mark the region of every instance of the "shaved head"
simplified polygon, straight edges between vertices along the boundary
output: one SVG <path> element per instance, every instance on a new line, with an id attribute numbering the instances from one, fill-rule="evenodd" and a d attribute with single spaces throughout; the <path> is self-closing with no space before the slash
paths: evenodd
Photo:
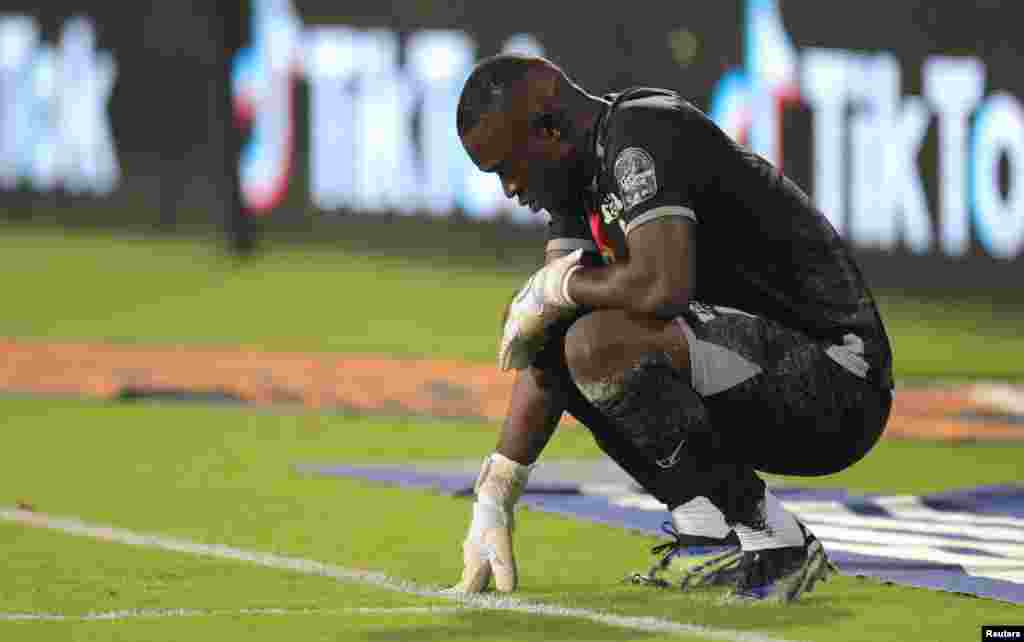
<path id="1" fill-rule="evenodd" d="M 502 54 L 485 59 L 474 68 L 465 83 L 458 104 L 456 118 L 458 135 L 468 155 L 481 171 L 499 175 L 506 196 L 534 209 L 566 208 L 583 184 L 585 144 L 588 129 L 604 105 L 600 100 L 589 96 L 556 65 L 545 58 L 514 54 Z"/>
<path id="2" fill-rule="evenodd" d="M 531 89 L 544 89 L 530 82 L 531 88 L 523 81 L 532 80 L 540 81 L 549 80 L 550 90 L 556 90 L 557 79 L 564 79 L 565 75 L 555 64 L 543 58 L 516 54 L 501 54 L 485 59 L 475 67 L 464 85 L 457 109 L 457 127 L 459 135 L 463 136 L 477 125 L 485 115 L 495 113 L 506 113 L 517 95 L 521 97 Z"/>

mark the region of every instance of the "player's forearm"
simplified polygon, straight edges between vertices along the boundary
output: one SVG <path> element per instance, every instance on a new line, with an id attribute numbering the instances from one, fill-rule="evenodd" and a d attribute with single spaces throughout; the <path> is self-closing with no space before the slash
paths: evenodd
<path id="1" fill-rule="evenodd" d="M 521 464 L 528 465 L 534 463 L 551 437 L 566 406 L 567 393 L 562 388 L 559 382 L 544 381 L 540 372 L 533 368 L 518 371 L 511 398 L 509 412 L 503 425 L 498 444 L 497 452 Z"/>
<path id="2" fill-rule="evenodd" d="M 647 270 L 638 269 L 627 261 L 606 266 L 582 268 L 574 272 L 568 283 L 568 293 L 572 300 L 580 305 L 596 309 L 621 309 L 638 316 L 664 318 L 671 318 L 681 313 L 688 303 L 690 294 L 688 288 L 680 286 Z"/>

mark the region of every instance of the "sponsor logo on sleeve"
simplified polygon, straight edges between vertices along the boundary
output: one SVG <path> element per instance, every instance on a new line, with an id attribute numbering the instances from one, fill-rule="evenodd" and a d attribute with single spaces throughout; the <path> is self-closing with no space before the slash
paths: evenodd
<path id="1" fill-rule="evenodd" d="M 631 209 L 637 205 L 651 198 L 657 193 L 658 185 L 654 160 L 648 152 L 638 147 L 630 147 L 621 151 L 614 162 L 613 170 L 625 210 Z"/>

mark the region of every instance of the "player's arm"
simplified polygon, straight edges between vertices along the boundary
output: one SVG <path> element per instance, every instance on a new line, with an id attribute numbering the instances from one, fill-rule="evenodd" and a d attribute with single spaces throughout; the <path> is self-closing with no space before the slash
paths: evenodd
<path id="1" fill-rule="evenodd" d="M 545 387 L 543 372 L 531 367 L 517 371 L 508 411 L 499 438 L 496 452 L 510 459 L 525 465 L 533 464 L 550 439 L 565 408 L 565 394 L 557 388 Z"/>
<path id="2" fill-rule="evenodd" d="M 695 238 L 693 221 L 683 216 L 666 216 L 652 220 L 630 231 L 627 237 L 628 259 L 605 266 L 580 268 L 573 273 L 566 286 L 570 298 L 577 304 L 597 309 L 604 308 L 623 309 L 637 316 L 671 318 L 679 315 L 689 303 L 694 283 Z"/>
<path id="3" fill-rule="evenodd" d="M 475 500 L 469 531 L 463 543 L 463 572 L 459 583 L 451 589 L 456 592 L 477 593 L 487 589 L 493 575 L 498 591 L 513 591 L 517 583 L 517 572 L 512 543 L 515 505 L 525 488 L 531 468 L 553 433 L 568 401 L 567 378 L 556 373 L 563 360 L 561 334 L 574 317 L 566 315 L 557 326 L 549 328 L 546 344 L 538 351 L 529 351 L 527 367 L 518 368 L 507 416 L 502 427 L 496 451 L 485 459 L 474 487 Z M 580 250 L 596 249 L 591 239 L 582 237 L 589 233 L 576 223 L 556 220 L 549 229 L 552 239 L 547 246 L 545 266 L 549 266 Z M 506 311 L 506 332 L 510 311 Z"/>
<path id="4" fill-rule="evenodd" d="M 550 439 L 565 409 L 568 392 L 565 388 L 566 379 L 552 372 L 554 365 L 545 364 L 532 366 L 517 371 L 508 411 L 499 438 L 496 452 L 521 464 L 529 465 L 534 463 Z M 546 264 L 570 253 L 570 249 L 556 249 L 546 251 Z M 561 344 L 554 338 L 555 348 Z M 559 355 L 551 355 L 549 359 L 557 359 Z"/>
<path id="5" fill-rule="evenodd" d="M 573 303 L 598 309 L 603 308 L 623 309 L 637 316 L 668 318 L 676 316 L 686 308 L 695 287 L 696 215 L 692 198 L 704 176 L 704 168 L 693 155 L 695 133 L 683 138 L 680 124 L 666 119 L 640 121 L 626 117 L 615 133 L 618 141 L 612 166 L 619 208 L 618 222 L 624 230 L 628 253 L 624 260 L 605 266 L 578 269 L 568 276 L 564 288 Z"/>
<path id="6" fill-rule="evenodd" d="M 517 571 L 512 542 L 515 505 L 526 486 L 532 465 L 550 439 L 567 404 L 567 391 L 562 377 L 554 376 L 542 365 L 531 365 L 517 371 L 508 413 L 502 427 L 496 451 L 485 459 L 474 487 L 475 500 L 469 531 L 463 543 L 463 572 L 459 583 L 451 590 L 462 593 L 476 593 L 486 590 L 493 575 L 496 588 L 504 592 L 514 591 L 517 584 Z M 547 258 L 549 262 L 562 257 L 568 250 L 548 252 Z M 551 359 L 543 359 L 544 350 L 533 358 L 536 364 Z M 562 341 L 554 341 L 554 347 L 560 346 Z"/>
<path id="7" fill-rule="evenodd" d="M 592 309 L 620 309 L 639 317 L 673 318 L 684 311 L 695 288 L 696 216 L 693 197 L 709 179 L 706 167 L 688 153 L 701 132 L 688 130 L 684 140 L 681 130 L 687 124 L 668 117 L 643 117 L 631 119 L 626 116 L 615 135 L 613 171 L 615 186 L 614 196 L 603 207 L 604 216 L 618 222 L 626 237 L 627 255 L 611 265 L 586 265 L 574 254 L 554 260 L 532 276 L 523 289 L 522 303 L 517 311 L 521 322 L 506 330 L 507 343 L 512 349 L 502 349 L 502 368 L 522 367 L 532 339 L 542 334 L 550 318 L 581 307 Z"/>

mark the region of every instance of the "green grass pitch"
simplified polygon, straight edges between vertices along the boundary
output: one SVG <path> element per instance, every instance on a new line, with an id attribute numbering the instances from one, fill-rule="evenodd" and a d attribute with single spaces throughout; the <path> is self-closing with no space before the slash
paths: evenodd
<path id="1" fill-rule="evenodd" d="M 142 239 L 79 231 L 6 230 L 0 238 L 0 272 L 6 276 L 0 336 L 42 340 L 101 340 L 129 343 L 244 345 L 275 350 L 305 350 L 455 358 L 494 363 L 502 308 L 530 272 L 521 262 L 505 265 L 493 259 L 449 260 L 442 245 L 433 256 L 376 256 L 323 246 L 280 244 L 246 266 L 224 258 L 213 244 L 170 237 Z M 1024 318 L 1024 300 L 996 303 L 982 295 L 952 300 L 916 299 L 880 291 L 877 296 L 893 342 L 896 377 L 1022 378 L 1020 356 L 1024 351 L 1019 319 Z"/>
<path id="2" fill-rule="evenodd" d="M 125 404 L 10 398 L 0 401 L 6 443 L 0 458 L 0 504 L 28 503 L 42 513 L 198 542 L 289 555 L 359 569 L 375 570 L 425 586 L 453 584 L 461 569 L 460 543 L 468 523 L 469 500 L 351 480 L 315 478 L 293 472 L 297 462 L 383 462 L 480 456 L 493 446 L 493 425 L 424 420 L 346 417 L 309 413 L 284 413 L 184 405 Z M 393 615 L 344 613 L 356 607 L 391 608 L 440 603 L 358 584 L 82 538 L 4 523 L 0 529 L 6 571 L 0 578 L 1 612 L 78 614 L 147 608 L 221 611 L 221 615 L 90 622 L 0 622 L 0 639 L 63 640 L 69 628 L 88 632 L 88 639 L 219 639 L 244 633 L 251 639 L 272 639 L 290 628 L 297 639 L 408 639 L 599 640 L 670 639 L 587 621 L 509 613 L 473 612 Z M 728 605 L 714 590 L 687 595 L 618 584 L 624 574 L 647 567 L 652 537 L 521 509 L 517 538 L 523 599 L 623 615 L 652 616 L 720 631 L 742 631 L 772 639 L 839 641 L 890 639 L 961 640 L 976 634 L 982 623 L 1019 621 L 1020 606 L 843 577 L 833 579 L 798 604 L 785 607 Z M 1024 457 L 1024 446 L 963 446 L 884 442 L 876 454 L 827 482 L 863 492 L 884 488 L 892 492 L 924 492 L 947 484 L 1012 482 Z M 543 460 L 599 455 L 582 428 L 565 428 L 557 434 Z M 243 615 L 239 609 L 310 610 L 307 614 Z M 951 471 L 944 479 L 935 479 L 935 470 Z"/>
<path id="3" fill-rule="evenodd" d="M 365 418 L 310 412 L 175 404 L 111 404 L 77 400 L 0 397 L 0 508 L 28 503 L 41 513 L 203 544 L 216 544 L 380 572 L 427 588 L 452 584 L 462 568 L 460 546 L 469 518 L 469 501 L 353 480 L 314 478 L 294 473 L 294 463 L 387 462 L 480 457 L 494 449 L 496 425 L 406 418 Z M 285 245 L 244 267 L 222 259 L 211 246 L 184 239 L 117 239 L 94 232 L 56 233 L 7 231 L 0 241 L 0 268 L 7 276 L 0 336 L 37 341 L 70 340 L 196 344 L 454 358 L 492 363 L 500 308 L 528 272 L 482 263 L 443 262 L 420 256 L 394 258 Z M 656 640 L 681 638 L 573 618 L 467 609 L 451 612 L 451 601 L 242 562 L 103 541 L 0 521 L 0 640 L 280 640 Z M 838 577 L 791 607 L 726 605 L 717 591 L 682 594 L 621 585 L 622 575 L 649 566 L 651 537 L 523 509 L 516 538 L 523 600 L 618 615 L 653 617 L 706 629 L 682 639 L 815 640 L 976 640 L 982 624 L 1024 622 L 1019 605 Z M 899 377 L 1020 377 L 1018 357 L 1024 348 L 1015 328 L 1024 306 L 999 307 L 977 298 L 952 305 L 885 294 L 880 298 L 893 338 Z M 885 441 L 866 459 L 839 475 L 811 480 L 772 478 L 773 483 L 842 487 L 854 492 L 918 493 L 1024 479 L 1024 445 L 936 444 Z M 598 457 L 599 453 L 583 429 L 559 430 L 542 460 Z M 10 621 L 13 614 L 74 618 L 92 613 L 124 616 L 107 620 Z"/>

